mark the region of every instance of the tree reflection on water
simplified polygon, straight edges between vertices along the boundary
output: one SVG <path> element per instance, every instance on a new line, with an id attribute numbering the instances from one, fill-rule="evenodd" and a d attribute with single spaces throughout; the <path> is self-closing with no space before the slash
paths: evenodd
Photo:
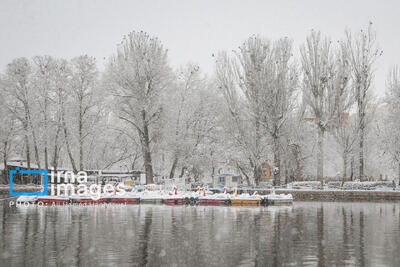
<path id="1" fill-rule="evenodd" d="M 1 266 L 74 265 L 78 266 L 111 265 L 125 266 L 194 265 L 230 266 L 235 265 L 261 265 L 276 266 L 293 264 L 297 266 L 312 265 L 355 265 L 360 266 L 381 265 L 400 266 L 400 255 L 396 252 L 400 246 L 400 211 L 396 203 L 340 203 L 296 202 L 293 206 L 281 207 L 234 207 L 141 205 L 121 206 L 55 207 L 28 207 L 10 208 L 4 203 L 0 204 L 0 225 L 1 241 L 0 248 Z"/>

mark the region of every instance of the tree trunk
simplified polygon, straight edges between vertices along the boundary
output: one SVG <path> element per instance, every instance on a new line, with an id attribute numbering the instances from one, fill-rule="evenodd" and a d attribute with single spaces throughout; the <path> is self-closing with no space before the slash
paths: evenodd
<path id="1" fill-rule="evenodd" d="M 74 173 L 77 173 L 77 169 L 74 158 L 73 157 L 72 152 L 70 146 L 69 140 L 69 136 L 65 120 L 65 118 L 62 119 L 64 134 L 66 145 L 68 155 L 73 169 Z"/>
<path id="2" fill-rule="evenodd" d="M 237 166 L 244 176 L 245 176 L 246 180 L 248 186 L 250 186 L 250 179 L 249 177 L 240 165 L 237 163 Z"/>
<path id="3" fill-rule="evenodd" d="M 40 157 L 39 156 L 39 151 L 37 143 L 36 132 L 35 132 L 33 124 L 30 113 L 30 111 L 28 108 L 28 115 L 29 123 L 31 127 L 31 131 L 32 135 L 34 148 L 35 154 L 35 159 L 38 166 L 38 169 L 41 169 Z"/>
<path id="4" fill-rule="evenodd" d="M 58 156 L 59 158 L 58 152 L 59 150 L 58 145 L 58 141 L 61 129 L 59 124 L 57 127 L 57 130 L 55 138 L 54 147 L 53 164 L 53 169 L 55 174 L 57 173 L 58 161 Z"/>
<path id="5" fill-rule="evenodd" d="M 8 174 L 7 157 L 8 157 L 7 154 L 7 142 L 4 142 L 4 149 L 5 147 L 3 161 L 4 165 L 3 176 L 3 180 L 4 184 L 8 184 L 9 183 L 8 180 Z"/>
<path id="6" fill-rule="evenodd" d="M 80 171 L 83 171 L 84 167 L 83 162 L 83 126 L 83 122 L 82 105 L 84 104 L 80 103 L 79 108 L 79 124 L 78 128 L 79 132 L 79 167 Z"/>
<path id="7" fill-rule="evenodd" d="M 323 167 L 324 161 L 324 147 L 323 149 L 324 141 L 324 129 L 321 127 L 319 127 L 318 136 L 318 144 L 317 163 L 317 179 L 321 181 L 322 184 L 323 182 L 323 171 L 324 165 Z"/>
<path id="8" fill-rule="evenodd" d="M 181 172 L 179 178 L 182 178 L 183 177 L 185 172 L 187 168 L 188 167 L 184 166 L 181 168 Z"/>
<path id="9" fill-rule="evenodd" d="M 175 172 L 177 165 L 178 161 L 178 157 L 175 156 L 174 159 L 170 172 L 169 176 L 170 180 L 172 178 L 174 178 Z"/>
<path id="10" fill-rule="evenodd" d="M 44 104 L 45 105 L 44 110 L 44 135 L 45 139 L 44 144 L 44 150 L 45 168 L 47 170 L 49 170 L 48 153 L 48 127 L 47 110 L 47 97 L 45 97 Z"/>
<path id="11" fill-rule="evenodd" d="M 35 155 L 35 159 L 39 169 L 41 169 L 41 164 L 39 155 L 39 151 L 37 143 L 36 135 L 33 129 L 32 130 L 32 134 L 34 147 Z M 33 124 L 31 127 L 33 128 Z"/>
<path id="12" fill-rule="evenodd" d="M 342 154 L 343 160 L 343 168 L 342 183 L 342 187 L 344 183 L 347 176 L 347 152 L 343 152 L 343 156 Z"/>
<path id="13" fill-rule="evenodd" d="M 29 139 L 28 132 L 28 117 L 26 113 L 25 116 L 24 127 L 25 135 L 24 137 L 25 141 L 26 151 L 27 169 L 31 169 L 30 151 Z M 31 176 L 32 175 L 28 174 L 28 179 L 30 183 L 31 181 Z M 26 182 L 25 180 L 24 182 Z"/>
<path id="14" fill-rule="evenodd" d="M 261 180 L 262 174 L 262 170 L 260 166 L 256 165 L 254 167 L 254 176 L 255 184 L 258 186 Z"/>
<path id="15" fill-rule="evenodd" d="M 150 138 L 149 133 L 148 124 L 146 120 L 146 112 L 142 110 L 143 133 L 142 134 L 141 142 L 142 140 L 142 149 L 143 153 L 144 161 L 146 176 L 146 183 L 148 184 L 152 184 L 154 183 L 153 179 L 153 175 L 152 160 L 150 148 Z"/>
<path id="16" fill-rule="evenodd" d="M 297 181 L 301 181 L 303 180 L 302 177 L 302 173 L 301 160 L 301 156 L 298 148 L 296 147 L 295 153 L 296 163 L 296 171 Z"/>
<path id="17" fill-rule="evenodd" d="M 358 124 L 359 130 L 359 180 L 363 182 L 364 176 L 364 133 L 365 123 L 364 118 L 365 120 L 364 104 L 364 100 L 361 86 L 357 89 L 359 90 L 358 99 L 358 120 L 359 126 Z"/>
<path id="18" fill-rule="evenodd" d="M 195 167 L 193 167 L 191 172 L 192 172 L 194 180 L 196 183 L 199 182 L 200 178 L 199 180 L 200 173 L 199 170 Z"/>
<path id="19" fill-rule="evenodd" d="M 45 164 L 45 169 L 48 170 L 49 170 L 48 159 L 48 149 L 46 144 L 44 150 Z"/>
<path id="20" fill-rule="evenodd" d="M 289 168 L 287 164 L 285 164 L 285 173 L 284 182 L 286 186 L 289 182 Z"/>
<path id="21" fill-rule="evenodd" d="M 359 177 L 360 181 L 363 181 L 364 179 L 364 149 L 363 151 L 364 143 L 364 128 L 362 125 L 360 128 L 360 135 L 359 150 L 360 148 L 359 155 Z"/>
<path id="22" fill-rule="evenodd" d="M 280 186 L 280 182 L 281 176 L 280 178 L 281 166 L 280 151 L 278 137 L 276 136 L 274 136 L 274 158 L 274 171 L 273 169 L 274 177 L 274 185 L 276 186 Z"/>
<path id="23" fill-rule="evenodd" d="M 350 180 L 353 181 L 354 173 L 354 156 L 352 156 L 351 163 L 351 168 L 350 166 L 351 169 Z"/>
<path id="24" fill-rule="evenodd" d="M 149 184 L 153 184 L 153 176 L 152 161 L 150 152 L 148 148 L 149 147 L 145 147 L 146 150 L 145 155 L 145 163 L 146 179 L 146 183 Z"/>
<path id="25" fill-rule="evenodd" d="M 399 171 L 398 169 L 399 173 L 399 187 L 400 185 L 400 162 L 398 165 Z"/>
<path id="26" fill-rule="evenodd" d="M 261 166 L 259 166 L 260 162 L 260 142 L 261 138 L 260 129 L 260 121 L 259 113 L 257 110 L 257 115 L 255 119 L 255 154 L 256 152 L 254 163 L 254 181 L 256 185 L 259 185 L 259 183 L 261 179 Z"/>

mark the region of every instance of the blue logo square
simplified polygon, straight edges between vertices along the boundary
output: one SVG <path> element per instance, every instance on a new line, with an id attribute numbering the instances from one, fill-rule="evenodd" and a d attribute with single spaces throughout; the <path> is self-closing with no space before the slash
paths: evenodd
<path id="1" fill-rule="evenodd" d="M 19 170 L 19 168 L 15 168 L 17 169 L 9 171 L 9 195 L 12 196 L 44 196 L 48 195 L 48 171 L 46 170 Z M 44 176 L 44 188 L 43 192 L 13 192 L 13 174 L 15 174 L 18 172 L 22 174 L 43 174 Z"/>

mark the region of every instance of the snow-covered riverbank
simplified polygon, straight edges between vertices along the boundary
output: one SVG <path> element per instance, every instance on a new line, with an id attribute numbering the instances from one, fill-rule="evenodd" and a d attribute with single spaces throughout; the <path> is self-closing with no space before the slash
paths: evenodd
<path id="1" fill-rule="evenodd" d="M 306 182 L 296 182 L 286 185 L 286 187 L 276 188 L 275 191 L 278 194 L 291 194 L 294 200 L 329 201 L 400 201 L 400 189 L 397 185 L 394 190 L 392 183 L 384 181 L 370 182 L 347 182 L 342 185 L 341 182 L 331 182 L 327 183 L 322 186 L 320 182 L 312 181 Z M 239 188 L 238 193 L 247 193 L 251 195 L 257 190 L 261 195 L 267 195 L 272 193 L 272 188 L 264 187 L 251 188 L 250 186 L 245 188 Z M 15 192 L 20 191 L 31 192 L 40 191 L 40 186 L 36 185 L 14 185 L 13 189 Z M 9 185 L 0 185 L 0 195 L 8 195 L 9 189 Z M 143 195 L 143 199 L 148 198 L 153 198 L 153 194 L 147 193 Z M 220 189 L 210 189 L 216 193 Z"/>

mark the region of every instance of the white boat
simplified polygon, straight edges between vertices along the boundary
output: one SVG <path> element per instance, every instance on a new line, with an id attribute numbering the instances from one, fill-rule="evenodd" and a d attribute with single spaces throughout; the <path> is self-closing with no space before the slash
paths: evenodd
<path id="1" fill-rule="evenodd" d="M 275 191 L 272 191 L 271 194 L 265 196 L 265 198 L 267 202 L 266 204 L 269 205 L 285 205 L 292 204 L 293 202 L 293 196 L 290 194 L 275 194 Z"/>
<path id="2" fill-rule="evenodd" d="M 36 203 L 37 199 L 37 196 L 19 196 L 16 201 L 17 204 L 26 203 Z"/>

